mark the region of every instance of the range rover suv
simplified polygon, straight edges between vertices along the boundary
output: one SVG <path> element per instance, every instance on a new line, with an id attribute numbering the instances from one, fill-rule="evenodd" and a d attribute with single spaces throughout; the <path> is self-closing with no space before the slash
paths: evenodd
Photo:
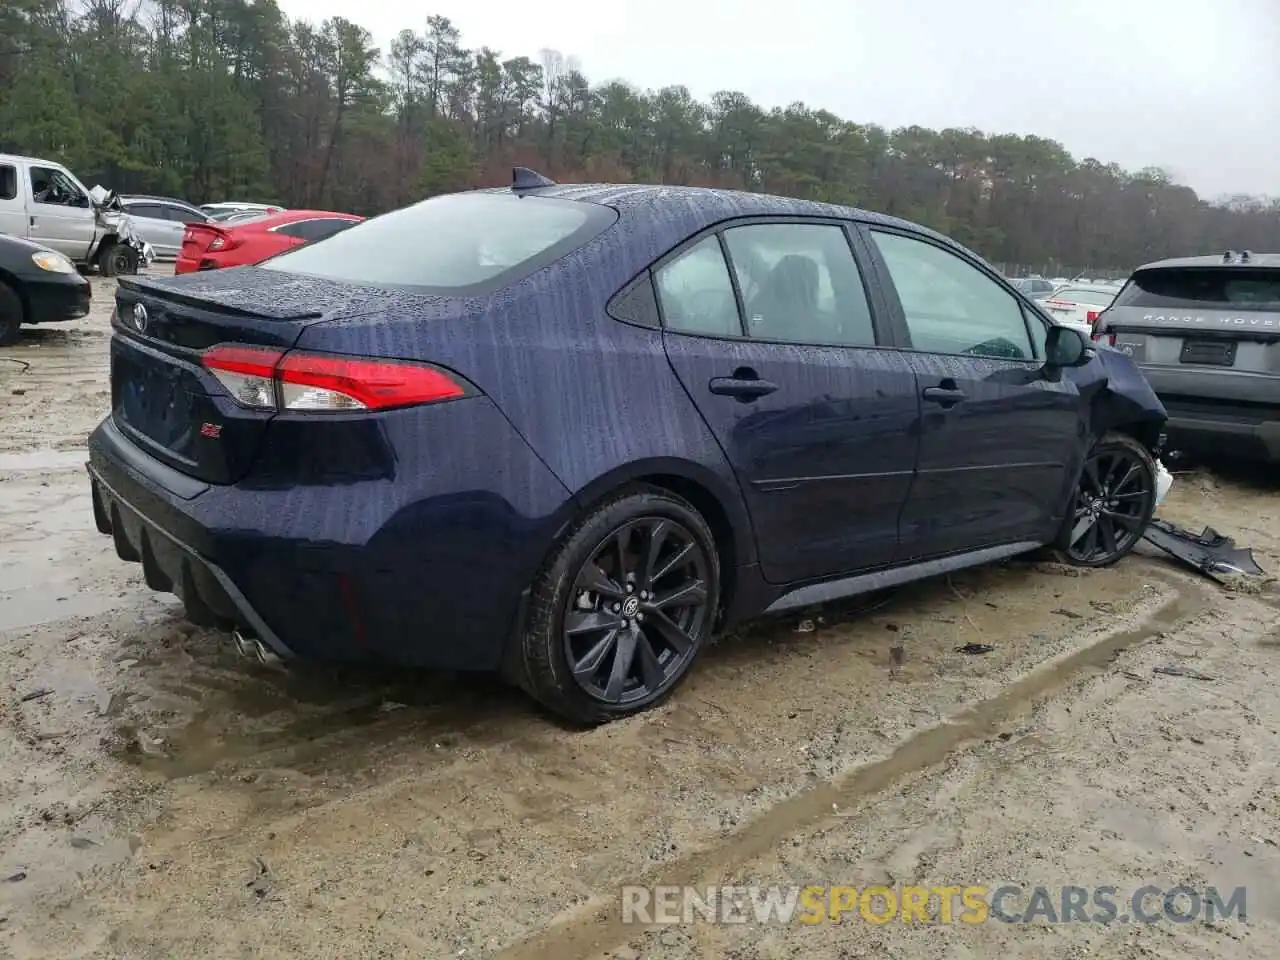
<path id="1" fill-rule="evenodd" d="M 1215 454 L 1270 461 L 1280 460 L 1280 255 L 1230 251 L 1221 255 L 1172 259 L 1149 264 L 1136 270 L 1111 305 L 1095 321 L 1093 339 L 1127 354 L 1139 365 L 1168 412 L 1168 450 L 1194 454 Z"/>

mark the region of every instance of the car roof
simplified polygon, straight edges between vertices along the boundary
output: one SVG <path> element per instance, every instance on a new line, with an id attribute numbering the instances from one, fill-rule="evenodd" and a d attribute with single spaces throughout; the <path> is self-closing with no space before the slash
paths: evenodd
<path id="1" fill-rule="evenodd" d="M 177 198 L 151 195 L 125 194 L 118 194 L 119 199 L 123 202 L 132 202 L 137 201 L 171 203 L 196 209 L 194 205 Z"/>
<path id="2" fill-rule="evenodd" d="M 1173 258 L 1148 263 L 1137 269 L 1142 270 L 1180 268 L 1226 266 L 1255 267 L 1280 267 L 1280 254 L 1255 253 L 1250 252 L 1248 261 L 1241 261 L 1240 256 L 1241 251 L 1233 251 L 1233 258 L 1227 261 L 1222 254 Z"/>
<path id="3" fill-rule="evenodd" d="M 748 217 L 793 216 L 861 220 L 873 225 L 904 228 L 971 255 L 977 256 L 948 237 L 917 223 L 857 208 L 760 193 L 705 187 L 670 185 L 589 183 L 585 184 L 560 184 L 519 190 L 519 194 L 589 202 L 611 207 L 624 219 L 636 226 L 646 226 L 650 235 L 646 250 L 632 249 L 628 252 L 651 260 L 696 232 L 728 219 Z M 514 193 L 510 187 L 483 188 L 478 193 Z"/>
<path id="4" fill-rule="evenodd" d="M 1113 293 L 1115 289 L 1112 285 L 1108 284 L 1078 283 L 1068 283 L 1059 287 L 1055 294 L 1060 294 L 1074 290 L 1105 293 Z"/>
<path id="5" fill-rule="evenodd" d="M 365 219 L 359 215 L 334 211 L 312 210 L 287 210 L 276 213 L 270 213 L 237 223 L 233 221 L 226 224 L 226 229 L 233 229 L 239 227 L 271 227 L 308 219 L 339 217 L 349 219 Z"/>
<path id="6" fill-rule="evenodd" d="M 567 184 L 521 190 L 521 193 L 591 202 L 612 207 L 622 212 L 653 210 L 662 204 L 677 203 L 715 215 L 728 205 L 735 208 L 732 216 L 756 216 L 785 215 L 865 219 L 918 230 L 925 229 L 914 223 L 861 209 L 768 194 L 716 188 L 672 185 L 630 184 Z M 511 192 L 511 188 L 492 188 L 484 192 Z"/>
<path id="7" fill-rule="evenodd" d="M 50 164 L 65 168 L 66 164 L 59 161 L 23 155 L 0 153 L 0 161 L 7 162 L 23 162 L 35 164 Z"/>

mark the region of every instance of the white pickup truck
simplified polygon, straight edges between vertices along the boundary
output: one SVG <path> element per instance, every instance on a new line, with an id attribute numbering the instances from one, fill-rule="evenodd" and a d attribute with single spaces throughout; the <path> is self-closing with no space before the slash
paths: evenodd
<path id="1" fill-rule="evenodd" d="M 28 239 L 63 253 L 81 267 L 96 266 L 103 275 L 111 276 L 123 273 L 135 273 L 146 252 L 143 243 L 134 233 L 128 216 L 121 208 L 115 195 L 99 188 L 89 191 L 66 167 L 52 161 L 0 153 L 0 233 Z"/>

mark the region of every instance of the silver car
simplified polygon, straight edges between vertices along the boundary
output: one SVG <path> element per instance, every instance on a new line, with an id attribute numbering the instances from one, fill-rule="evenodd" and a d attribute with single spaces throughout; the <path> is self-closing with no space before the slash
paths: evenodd
<path id="1" fill-rule="evenodd" d="M 150 245 L 157 260 L 176 260 L 181 249 L 186 223 L 206 223 L 211 221 L 209 216 L 195 207 L 179 200 L 168 198 L 130 195 L 121 197 L 121 204 L 132 219 L 134 232 Z"/>

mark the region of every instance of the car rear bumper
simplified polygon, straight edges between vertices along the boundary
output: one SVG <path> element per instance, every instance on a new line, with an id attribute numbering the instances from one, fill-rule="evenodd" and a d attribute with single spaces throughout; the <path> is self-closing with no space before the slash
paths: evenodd
<path id="1" fill-rule="evenodd" d="M 265 622 L 225 572 L 130 504 L 106 481 L 90 462 L 87 466 L 90 478 L 93 515 L 98 532 L 112 536 L 117 555 L 125 561 L 141 563 L 145 582 L 151 589 L 176 595 L 183 602 L 188 618 L 199 625 L 229 629 L 235 627 L 251 632 L 279 657 L 290 660 L 296 655 Z"/>
<path id="2" fill-rule="evenodd" d="M 520 598 L 572 508 L 572 498 L 487 398 L 474 399 L 389 412 L 373 424 L 397 469 L 396 474 L 284 480 L 300 468 L 272 462 L 306 457 L 310 445 L 291 441 L 287 422 L 265 436 L 257 472 L 235 484 L 210 484 L 168 467 L 135 444 L 107 417 L 90 436 L 88 468 L 96 527 L 111 537 L 120 558 L 140 565 L 147 586 L 182 598 L 190 620 L 210 627 L 253 634 L 280 658 L 384 662 L 410 666 L 496 670 L 518 615 Z M 460 436 L 485 449 L 467 457 L 441 458 L 428 452 L 457 448 Z"/>
<path id="3" fill-rule="evenodd" d="M 1179 415 L 1171 413 L 1165 429 L 1168 435 L 1167 449 L 1206 456 L 1215 455 L 1267 461 L 1280 461 L 1280 421 L 1248 422 L 1199 416 Z"/>

